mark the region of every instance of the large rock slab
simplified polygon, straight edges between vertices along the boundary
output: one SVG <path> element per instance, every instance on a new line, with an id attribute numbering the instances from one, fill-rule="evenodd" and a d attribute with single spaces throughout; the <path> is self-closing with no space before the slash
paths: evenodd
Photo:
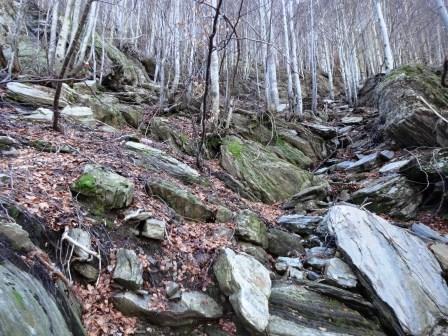
<path id="1" fill-rule="evenodd" d="M 260 144 L 249 140 L 243 140 L 234 136 L 230 136 L 225 138 L 221 147 L 221 165 L 229 174 L 238 179 L 247 186 L 258 199 L 266 203 L 273 203 L 279 201 L 285 200 L 307 187 L 318 184 L 322 181 L 314 176 L 310 173 L 280 158 Z"/>
<path id="2" fill-rule="evenodd" d="M 131 204 L 133 197 L 134 186 L 133 183 L 124 177 L 97 165 L 88 164 L 84 168 L 83 174 L 71 184 L 71 190 L 75 193 L 77 193 L 85 199 L 89 201 L 92 206 L 99 209 L 112 209 L 123 208 Z"/>
<path id="3" fill-rule="evenodd" d="M 0 262 L 0 335 L 28 336 L 33 335 L 58 336 L 63 335 L 73 335 L 66 323 L 63 316 L 54 299 L 45 289 L 41 283 L 33 276 L 25 272 L 18 268 L 10 262 L 5 260 Z"/>
<path id="4" fill-rule="evenodd" d="M 408 182 L 406 178 L 398 175 L 385 176 L 371 181 L 366 181 L 364 187 L 352 194 L 351 199 L 352 203 L 361 204 L 366 203 L 366 208 L 377 213 L 383 213 L 397 217 L 407 219 L 415 217 L 416 211 L 422 200 L 422 196 L 417 187 Z"/>
<path id="5" fill-rule="evenodd" d="M 423 97 L 426 101 L 440 111 L 443 116 L 448 117 L 442 108 L 448 106 L 448 92 L 440 84 L 440 77 L 428 68 L 422 65 L 406 65 L 392 71 L 380 82 L 376 89 L 376 99 L 380 113 L 380 117 L 378 123 L 378 128 L 384 131 L 387 136 L 403 147 L 426 146 L 445 146 L 447 141 L 445 133 L 440 137 L 436 129 L 436 125 L 440 118 L 418 97 Z"/>
<path id="6" fill-rule="evenodd" d="M 248 329 L 257 332 L 264 332 L 268 324 L 269 316 L 268 300 L 271 292 L 271 282 L 268 270 L 259 262 L 251 256 L 235 253 L 232 249 L 225 248 L 218 257 L 213 267 L 214 272 L 222 292 L 229 297 L 231 303 L 234 310 L 237 315 Z"/>
<path id="7" fill-rule="evenodd" d="M 277 282 L 273 285 L 270 300 L 270 307 L 271 317 L 268 329 L 268 335 L 289 335 L 293 336 L 310 335 L 384 335 L 376 324 L 364 317 L 359 312 L 348 307 L 339 301 L 308 289 L 306 285 L 298 285 L 288 282 Z"/>
<path id="8" fill-rule="evenodd" d="M 328 226 L 330 233 L 336 237 L 336 242 L 339 248 L 356 271 L 362 285 L 366 287 L 373 298 L 376 306 L 385 324 L 394 329 L 397 334 L 428 335 L 435 325 L 448 317 L 448 287 L 441 275 L 442 271 L 436 259 L 423 241 L 404 230 L 373 214 L 349 205 L 337 205 L 330 209 L 324 220 Z"/>
<path id="9" fill-rule="evenodd" d="M 208 221 L 213 221 L 215 216 L 213 212 L 198 198 L 189 190 L 178 187 L 170 182 L 158 179 L 147 182 L 146 187 L 148 193 L 161 198 L 180 215 L 191 220 Z"/>
<path id="10" fill-rule="evenodd" d="M 193 183 L 204 183 L 198 171 L 192 168 L 186 164 L 170 156 L 162 151 L 144 144 L 135 142 L 125 142 L 125 148 L 138 154 L 142 165 L 148 168 L 158 171 L 162 171 L 167 173 L 186 182 Z"/>
<path id="11" fill-rule="evenodd" d="M 149 295 L 140 295 L 130 292 L 124 292 L 116 294 L 112 299 L 116 308 L 126 315 L 137 316 L 143 317 L 152 323 L 163 326 L 181 326 L 208 320 L 215 320 L 222 316 L 222 307 L 213 299 L 204 293 L 192 291 L 185 291 L 178 302 L 169 301 L 166 307 L 162 307 Z"/>
<path id="12" fill-rule="evenodd" d="M 7 99 L 23 103 L 28 105 L 40 107 L 43 106 L 53 106 L 54 94 L 55 90 L 51 88 L 46 87 L 33 84 L 29 84 L 14 82 L 9 82 L 6 87 L 6 97 Z M 67 100 L 62 96 L 59 103 L 59 107 L 63 107 L 67 105 Z"/>

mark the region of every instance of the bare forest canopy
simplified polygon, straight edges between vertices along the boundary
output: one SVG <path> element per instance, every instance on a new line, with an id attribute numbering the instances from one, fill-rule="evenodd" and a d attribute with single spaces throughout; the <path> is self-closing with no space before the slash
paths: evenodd
<path id="1" fill-rule="evenodd" d="M 10 22 L 0 40 L 1 53 L 0 63 L 7 73 L 5 80 L 9 80 L 14 74 L 29 75 L 29 69 L 17 62 L 18 57 L 7 56 L 27 52 L 20 48 L 32 49 L 36 63 L 42 54 L 46 60 L 39 65 L 38 74 L 48 77 L 58 74 L 72 43 L 78 43 L 67 77 L 93 76 L 102 81 L 107 80 L 104 75 L 105 45 L 113 45 L 143 62 L 155 83 L 161 86 L 160 104 L 165 105 L 174 94 L 179 91 L 190 100 L 203 94 L 209 48 L 209 38 L 213 30 L 216 11 L 219 7 L 210 61 L 210 86 L 212 119 L 219 115 L 219 101 L 228 109 L 244 89 L 243 83 L 256 82 L 255 93 L 272 110 L 281 110 L 282 100 L 289 100 L 290 109 L 300 117 L 303 112 L 303 97 L 314 97 L 311 107 L 315 112 L 318 98 L 331 98 L 342 93 L 351 104 L 356 102 L 359 83 L 370 76 L 403 64 L 420 63 L 441 66 L 448 43 L 442 17 L 448 20 L 443 0 L 255 0 L 126 0 L 96 1 L 74 0 L 3 0 L 2 11 L 14 11 L 15 20 Z M 74 40 L 86 2 L 92 2 L 78 42 Z M 24 31 L 33 41 L 32 47 L 23 45 L 20 36 Z M 288 97 L 279 96 L 278 87 L 287 86 Z M 219 98 L 220 93 L 225 95 L 225 105 Z M 317 85 L 324 80 L 322 91 Z"/>

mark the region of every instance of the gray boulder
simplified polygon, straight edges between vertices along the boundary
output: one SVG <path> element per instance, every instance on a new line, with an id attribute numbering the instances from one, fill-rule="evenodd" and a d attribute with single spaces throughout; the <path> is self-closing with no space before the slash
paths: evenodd
<path id="1" fill-rule="evenodd" d="M 139 289 L 143 283 L 143 266 L 135 252 L 131 250 L 120 248 L 117 252 L 116 266 L 114 271 L 113 276 L 114 281 L 127 288 L 133 290 Z"/>
<path id="2" fill-rule="evenodd" d="M 281 273 L 287 272 L 286 271 L 291 268 L 294 268 L 298 270 L 302 270 L 303 269 L 303 265 L 299 258 L 280 257 L 276 259 L 275 266 L 276 271 L 277 271 Z"/>
<path id="3" fill-rule="evenodd" d="M 443 146 L 445 135 L 439 140 L 436 127 L 439 117 L 419 98 L 422 97 L 430 104 L 439 110 L 442 115 L 446 118 L 447 116 L 443 108 L 448 105 L 448 93 L 440 84 L 440 77 L 424 65 L 405 65 L 390 72 L 379 84 L 376 88 L 376 99 L 380 114 L 378 125 L 379 130 L 381 130 L 390 138 L 403 147 L 426 146 Z"/>
<path id="4" fill-rule="evenodd" d="M 384 335 L 376 324 L 362 316 L 358 311 L 349 308 L 339 301 L 314 291 L 307 288 L 307 285 L 297 285 L 287 282 L 277 282 L 273 284 L 270 300 L 270 307 L 271 317 L 268 328 L 268 335 L 290 335 L 294 336 L 311 335 L 351 335 L 355 336 L 362 335 Z"/>
<path id="5" fill-rule="evenodd" d="M 338 246 L 354 269 L 362 284 L 374 299 L 374 303 L 384 322 L 395 330 L 397 334 L 426 335 L 440 322 L 446 319 L 448 315 L 448 287 L 441 275 L 442 271 L 436 259 L 423 241 L 404 230 L 371 213 L 349 205 L 337 205 L 330 209 L 324 220 L 327 224 L 331 234 L 335 236 Z"/>
<path id="6" fill-rule="evenodd" d="M 229 297 L 232 307 L 237 315 L 248 329 L 260 333 L 264 332 L 268 324 L 269 316 L 268 300 L 271 292 L 271 281 L 268 270 L 254 258 L 250 256 L 235 253 L 233 250 L 226 248 L 219 255 L 213 267 L 214 273 L 221 289 L 224 294 Z"/>
<path id="7" fill-rule="evenodd" d="M 146 238 L 158 240 L 165 240 L 166 225 L 165 221 L 154 219 L 147 219 L 144 223 L 142 228 L 141 235 Z"/>
<path id="8" fill-rule="evenodd" d="M 0 217 L 0 237 L 4 238 L 10 243 L 12 248 L 17 251 L 23 251 L 28 252 L 34 249 L 35 247 L 31 240 L 27 231 L 26 231 L 18 224 L 13 220 L 7 220 L 4 218 Z"/>
<path id="9" fill-rule="evenodd" d="M 126 315 L 143 317 L 153 324 L 164 326 L 182 326 L 204 321 L 214 320 L 220 318 L 223 312 L 221 306 L 212 298 L 204 293 L 193 291 L 187 291 L 182 293 L 180 300 L 175 302 L 170 300 L 165 307 L 161 307 L 150 295 L 140 295 L 130 292 L 124 292 L 114 295 L 112 299 L 116 308 Z"/>
<path id="10" fill-rule="evenodd" d="M 448 245 L 439 243 L 431 244 L 430 248 L 439 262 L 444 272 L 447 273 L 448 269 Z"/>
<path id="11" fill-rule="evenodd" d="M 206 221 L 214 221 L 214 213 L 200 200 L 189 190 L 180 188 L 170 182 L 157 179 L 157 180 L 148 181 L 146 185 L 147 192 L 152 195 L 160 197 L 162 199 L 180 215 L 191 220 Z"/>
<path id="12" fill-rule="evenodd" d="M 253 257 L 257 260 L 262 264 L 268 267 L 269 267 L 271 258 L 271 256 L 260 246 L 245 242 L 239 242 L 238 245 L 241 251 Z"/>
<path id="13" fill-rule="evenodd" d="M 90 203 L 90 205 L 100 210 L 105 209 L 112 209 L 123 208 L 131 204 L 133 197 L 134 187 L 133 183 L 126 178 L 100 166 L 87 164 L 84 168 L 83 173 L 76 181 L 72 183 L 71 188 L 72 192 L 77 193 Z"/>
<path id="14" fill-rule="evenodd" d="M 182 162 L 170 156 L 164 152 L 155 148 L 146 145 L 144 144 L 130 141 L 125 143 L 125 148 L 138 156 L 139 162 L 140 164 L 149 169 L 165 172 L 176 178 L 189 183 L 203 183 L 199 172 Z"/>
<path id="15" fill-rule="evenodd" d="M 55 90 L 50 88 L 33 84 L 29 84 L 16 82 L 9 82 L 6 86 L 6 97 L 7 99 L 33 106 L 41 107 L 42 106 L 47 106 L 51 107 L 53 105 L 54 95 Z M 59 104 L 60 107 L 64 107 L 68 104 L 68 100 L 64 96 L 64 89 Z"/>
<path id="16" fill-rule="evenodd" d="M 422 200 L 422 196 L 417 187 L 408 182 L 404 176 L 393 175 L 384 176 L 374 180 L 367 180 L 362 188 L 353 193 L 351 197 L 351 201 L 356 204 L 361 204 L 366 203 L 366 208 L 377 213 L 383 213 L 397 217 L 407 219 L 415 217 L 416 211 Z"/>
<path id="17" fill-rule="evenodd" d="M 277 223 L 279 224 L 288 230 L 295 233 L 307 235 L 316 232 L 319 224 L 322 220 L 322 216 L 310 216 L 298 214 L 292 215 L 286 215 L 282 216 L 277 219 Z"/>
<path id="18" fill-rule="evenodd" d="M 268 252 L 274 255 L 279 256 L 299 255 L 304 253 L 304 248 L 302 244 L 302 238 L 296 234 L 287 232 L 277 229 L 273 228 L 268 231 Z"/>

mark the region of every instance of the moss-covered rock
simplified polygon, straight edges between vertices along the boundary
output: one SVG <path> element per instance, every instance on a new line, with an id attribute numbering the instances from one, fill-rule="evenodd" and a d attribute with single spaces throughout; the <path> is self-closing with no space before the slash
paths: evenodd
<path id="1" fill-rule="evenodd" d="M 95 44 L 96 52 L 101 55 L 103 48 L 106 56 L 104 68 L 105 74 L 103 81 L 103 85 L 108 88 L 119 91 L 126 85 L 137 86 L 142 85 L 150 81 L 146 71 L 141 63 L 137 60 L 125 54 L 116 47 L 109 43 L 108 42 L 102 43 L 103 40 L 98 35 L 95 39 Z"/>
<path id="2" fill-rule="evenodd" d="M 109 125 L 116 126 L 125 125 L 125 120 L 120 111 L 117 107 L 118 99 L 112 95 L 106 94 L 98 94 L 94 96 L 88 95 L 83 95 L 78 98 L 79 102 L 84 105 L 89 106 L 93 113 L 95 119 L 99 120 Z"/>
<path id="3" fill-rule="evenodd" d="M 442 87 L 440 83 L 440 78 L 430 69 L 422 65 L 406 65 L 392 71 L 379 83 L 376 89 L 376 97 L 380 115 L 378 123 L 378 129 L 384 132 L 386 136 L 390 138 L 403 147 L 424 146 L 437 146 L 443 144 L 445 136 L 440 139 L 438 139 L 435 129 L 436 124 L 440 118 L 421 100 L 421 97 L 440 112 L 444 117 L 448 117 L 448 114 L 444 110 L 448 105 L 448 90 Z"/>
<path id="4" fill-rule="evenodd" d="M 189 190 L 178 187 L 170 182 L 158 179 L 147 182 L 146 186 L 147 192 L 152 195 L 159 197 L 163 200 L 180 215 L 188 219 L 209 222 L 213 221 L 215 216 L 213 211 L 211 210 Z"/>
<path id="5" fill-rule="evenodd" d="M 221 164 L 226 171 L 246 185 L 259 200 L 268 203 L 285 200 L 305 188 L 320 183 L 320 179 L 315 177 L 310 173 L 280 158 L 267 148 L 258 143 L 247 140 L 243 140 L 235 136 L 229 136 L 224 139 L 221 148 Z"/>
<path id="6" fill-rule="evenodd" d="M 160 117 L 157 117 L 152 119 L 150 127 L 151 133 L 155 138 L 159 140 L 166 141 L 175 149 L 183 152 L 189 155 L 194 155 L 194 147 L 186 134 L 170 125 L 168 119 Z"/>
<path id="7" fill-rule="evenodd" d="M 86 165 L 82 175 L 72 183 L 71 190 L 81 196 L 81 199 L 88 201 L 89 205 L 98 210 L 113 209 L 123 208 L 128 206 L 132 203 L 134 187 L 133 183 L 124 177 L 108 170 L 100 166 L 94 165 Z"/>
<path id="8" fill-rule="evenodd" d="M 0 306 L 0 335 L 7 335 L 23 336 L 30 335 L 46 335 L 50 336 L 69 335 L 73 335 L 64 318 L 63 309 L 58 306 L 53 296 L 44 287 L 38 279 L 15 266 L 14 264 L 7 260 L 3 260 L 0 264 L 0 298 L 1 305 Z"/>
<path id="9" fill-rule="evenodd" d="M 116 105 L 117 109 L 119 110 L 127 124 L 135 128 L 139 128 L 143 120 L 145 109 L 145 107 L 141 105 L 137 105 L 123 104 L 121 103 Z"/>
<path id="10" fill-rule="evenodd" d="M 275 146 L 270 146 L 270 150 L 274 153 L 280 158 L 289 162 L 304 169 L 309 168 L 313 163 L 311 159 L 307 156 L 300 150 L 294 147 L 281 138 L 278 138 L 276 142 Z"/>
<path id="11" fill-rule="evenodd" d="M 267 234 L 268 240 L 268 252 L 273 255 L 280 256 L 288 256 L 291 254 L 296 255 L 304 253 L 304 248 L 302 244 L 302 238 L 298 235 L 273 228 L 269 230 Z"/>
<path id="12" fill-rule="evenodd" d="M 238 237 L 242 240 L 256 244 L 266 248 L 268 244 L 267 235 L 267 229 L 265 223 L 253 212 L 249 210 L 244 210 L 239 212 L 235 219 L 236 225 L 236 233 Z"/>

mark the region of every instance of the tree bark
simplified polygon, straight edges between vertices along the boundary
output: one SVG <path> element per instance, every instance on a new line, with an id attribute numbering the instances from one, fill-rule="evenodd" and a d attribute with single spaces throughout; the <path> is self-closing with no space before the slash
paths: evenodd
<path id="1" fill-rule="evenodd" d="M 443 21 L 446 31 L 448 31 L 448 11 L 445 5 L 444 0 L 436 0 L 437 10 Z"/>
<path id="2" fill-rule="evenodd" d="M 220 95 L 219 88 L 220 90 L 219 81 L 219 64 L 218 51 L 216 47 L 217 43 L 216 42 L 217 38 L 216 37 L 217 28 L 213 34 L 213 38 L 211 41 L 212 45 L 210 65 L 209 74 L 210 72 L 210 108 L 211 114 L 210 121 L 215 128 L 218 125 L 219 121 L 220 105 Z M 211 5 L 216 9 L 218 5 L 217 0 L 212 0 Z M 218 25 L 219 19 L 219 14 L 216 20 L 217 20 L 216 25 Z"/>
<path id="3" fill-rule="evenodd" d="M 87 20 L 88 15 L 93 2 L 97 0 L 88 0 L 85 6 L 79 23 L 78 28 L 74 37 L 73 42 L 64 58 L 62 66 L 58 77 L 53 104 L 53 129 L 56 131 L 60 131 L 59 123 L 60 115 L 59 106 L 59 102 L 62 90 L 63 79 L 71 60 L 74 55 L 75 50 Z"/>
<path id="4" fill-rule="evenodd" d="M 393 55 L 390 43 L 389 35 L 386 23 L 383 14 L 380 0 L 375 0 L 375 6 L 381 31 L 382 40 L 383 40 L 384 49 L 384 53 L 385 71 L 386 73 L 392 70 L 394 66 L 394 62 Z"/>

